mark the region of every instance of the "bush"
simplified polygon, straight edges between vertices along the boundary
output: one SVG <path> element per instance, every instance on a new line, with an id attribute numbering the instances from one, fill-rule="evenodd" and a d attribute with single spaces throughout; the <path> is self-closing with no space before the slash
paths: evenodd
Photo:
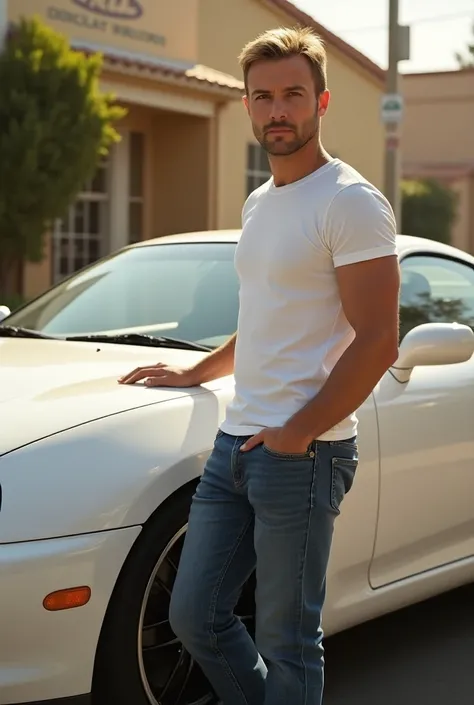
<path id="1" fill-rule="evenodd" d="M 456 217 L 457 205 L 457 195 L 450 189 L 434 180 L 428 179 L 424 180 L 407 180 L 402 182 L 402 230 L 404 234 L 430 239 L 449 244 L 451 239 L 451 229 Z"/>
<path id="2" fill-rule="evenodd" d="M 0 306 L 6 306 L 13 312 L 25 304 L 26 300 L 19 294 L 12 294 L 8 295 L 0 296 Z"/>
<path id="3" fill-rule="evenodd" d="M 100 159 L 119 138 L 113 124 L 125 114 L 124 110 L 114 105 L 112 97 L 99 92 L 99 78 L 103 58 L 99 55 L 89 56 L 71 49 L 65 37 L 36 18 L 22 21 L 10 31 L 0 61 L 0 293 L 8 271 L 20 260 L 38 261 L 42 258 L 43 234 L 51 227 L 54 220 L 63 216 L 80 191 L 83 185 L 94 174 Z"/>

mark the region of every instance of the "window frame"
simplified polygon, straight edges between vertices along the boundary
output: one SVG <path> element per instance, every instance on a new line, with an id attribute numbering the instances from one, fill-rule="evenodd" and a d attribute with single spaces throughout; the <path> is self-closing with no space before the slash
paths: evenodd
<path id="1" fill-rule="evenodd" d="M 144 236 L 145 202 L 145 183 L 146 179 L 145 166 L 146 159 L 147 137 L 144 131 L 137 130 L 130 130 L 128 140 L 128 202 L 128 244 L 134 244 L 143 240 Z M 141 173 L 140 193 L 134 193 L 134 183 L 132 182 L 133 172 L 132 174 L 134 155 L 139 157 L 137 165 Z M 140 211 L 140 233 L 132 233 L 132 210 L 135 205 Z M 137 139 L 139 144 L 139 154 L 134 154 L 133 149 L 137 144 Z"/>
<path id="2" fill-rule="evenodd" d="M 110 176 L 113 165 L 113 152 L 101 159 L 95 172 L 83 186 L 73 203 L 69 206 L 65 215 L 55 221 L 52 230 L 52 284 L 55 285 L 84 268 L 102 258 L 109 247 L 111 198 L 110 185 Z M 83 226 L 88 232 L 80 232 L 76 230 L 76 217 L 79 209 L 96 203 L 99 210 L 98 233 L 92 233 L 89 227 Z M 104 172 L 104 190 L 94 190 L 94 182 L 100 170 Z M 77 256 L 76 246 L 81 243 L 81 265 L 77 268 L 76 263 Z M 91 253 L 91 243 L 95 243 L 98 257 L 93 257 Z M 68 262 L 66 268 L 63 272 L 62 263 L 63 258 Z M 85 220 L 90 227 L 90 220 L 88 216 Z"/>
<path id="3" fill-rule="evenodd" d="M 272 175 L 270 167 L 266 171 L 255 167 L 260 165 L 260 160 L 261 154 L 264 150 L 259 143 L 249 142 L 247 145 L 247 159 L 245 175 L 246 183 L 246 197 L 250 196 L 251 193 L 269 180 Z M 249 190 L 249 184 L 251 181 L 253 187 Z"/>

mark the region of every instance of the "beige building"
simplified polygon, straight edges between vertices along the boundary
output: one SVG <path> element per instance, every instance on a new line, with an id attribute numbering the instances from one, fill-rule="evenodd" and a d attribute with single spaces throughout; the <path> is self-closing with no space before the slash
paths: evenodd
<path id="1" fill-rule="evenodd" d="M 474 68 L 468 70 L 405 75 L 402 80 L 406 106 L 403 128 L 403 175 L 409 178 L 434 178 L 450 186 L 458 194 L 458 213 L 452 236 L 452 244 L 474 254 Z"/>
<path id="2" fill-rule="evenodd" d="M 243 89 L 237 57 L 243 45 L 262 31 L 277 26 L 311 25 L 325 39 L 329 60 L 329 84 L 333 94 L 331 107 L 323 127 L 324 144 L 332 153 L 350 162 L 381 189 L 383 178 L 384 131 L 379 117 L 381 96 L 384 89 L 384 71 L 286 0 L 175 0 L 166 3 L 155 0 L 0 0 L 0 22 L 13 22 L 20 16 L 36 13 L 69 37 L 73 45 L 86 51 L 101 50 L 105 57 L 102 88 L 113 92 L 129 112 L 118 128 L 123 138 L 100 169 L 46 243 L 45 260 L 39 265 L 25 264 L 22 291 L 28 298 L 106 253 L 134 241 L 174 232 L 239 227 L 242 205 L 248 193 L 268 178 L 268 162 L 255 140 L 241 101 Z"/>

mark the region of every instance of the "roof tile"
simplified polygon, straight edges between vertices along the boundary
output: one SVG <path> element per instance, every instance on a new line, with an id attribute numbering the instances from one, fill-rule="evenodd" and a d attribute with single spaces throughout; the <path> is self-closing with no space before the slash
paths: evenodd
<path id="1" fill-rule="evenodd" d="M 145 77 L 161 79 L 160 77 L 180 80 L 191 85 L 214 89 L 223 89 L 242 93 L 244 89 L 244 83 L 232 76 L 203 65 L 197 64 L 187 69 L 178 68 L 167 64 L 128 58 L 107 53 L 104 57 L 105 67 L 114 70 L 121 69 L 141 74 Z"/>

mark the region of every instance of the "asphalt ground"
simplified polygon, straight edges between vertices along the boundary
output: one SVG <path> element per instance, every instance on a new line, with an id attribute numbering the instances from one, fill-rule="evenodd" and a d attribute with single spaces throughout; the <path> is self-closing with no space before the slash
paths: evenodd
<path id="1" fill-rule="evenodd" d="M 326 685 L 324 705 L 474 705 L 474 584 L 354 628 L 326 640 Z"/>

